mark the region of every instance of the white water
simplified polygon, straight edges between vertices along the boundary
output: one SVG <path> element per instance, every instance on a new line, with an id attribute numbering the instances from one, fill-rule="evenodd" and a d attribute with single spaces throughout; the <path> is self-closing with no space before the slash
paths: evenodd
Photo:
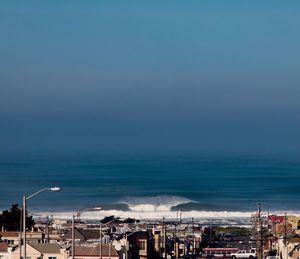
<path id="1" fill-rule="evenodd" d="M 201 211 L 197 210 L 183 211 L 179 212 L 171 209 L 176 206 L 183 204 L 189 203 L 194 201 L 183 197 L 163 195 L 164 196 L 146 197 L 126 197 L 118 202 L 128 205 L 129 211 L 116 209 L 112 209 L 97 211 L 87 211 L 81 214 L 81 219 L 86 220 L 99 220 L 105 217 L 114 215 L 115 217 L 124 218 L 132 218 L 142 220 L 162 220 L 163 217 L 167 220 L 178 220 L 180 218 L 184 220 L 191 220 L 192 218 L 197 222 L 208 222 L 211 220 L 219 224 L 239 224 L 242 222 L 249 223 L 251 217 L 256 211 L 240 212 L 242 211 L 207 211 L 205 210 Z M 52 216 L 56 219 L 71 219 L 74 212 L 66 211 L 64 212 L 40 212 L 34 213 L 35 217 L 39 217 Z M 287 214 L 294 215 L 300 215 L 299 212 L 291 211 Z M 285 212 L 270 212 L 270 214 L 274 214 L 283 215 Z"/>
<path id="2" fill-rule="evenodd" d="M 131 211 L 138 212 L 166 212 L 171 211 L 172 207 L 174 207 L 181 204 L 186 204 L 193 201 L 189 199 L 182 197 L 177 196 L 161 195 L 163 196 L 145 197 L 127 197 L 119 201 L 119 203 L 123 203 L 127 205 Z"/>
<path id="3" fill-rule="evenodd" d="M 178 219 L 178 212 L 174 211 L 146 211 L 142 212 L 138 211 L 132 211 L 110 210 L 103 211 L 96 211 L 86 212 L 81 215 L 81 219 L 93 220 L 97 220 L 105 217 L 113 215 L 117 217 L 124 218 L 147 219 L 160 220 L 164 217 L 169 220 L 174 220 Z M 216 219 L 235 219 L 250 218 L 253 212 L 224 211 L 223 211 L 188 211 L 184 212 L 181 212 L 182 219 L 189 219 L 193 218 L 196 220 L 207 218 Z M 47 215 L 51 215 L 55 218 L 64 219 L 71 219 L 73 212 L 40 212 L 34 214 L 37 215 L 43 216 Z"/>
<path id="4" fill-rule="evenodd" d="M 199 223 L 204 225 L 208 225 L 213 224 L 223 226 L 240 226 L 249 227 L 251 224 L 251 217 L 255 212 L 224 211 L 223 211 L 183 211 L 181 217 L 183 222 L 191 221 L 193 217 L 194 223 Z M 174 211 L 137 212 L 135 211 L 107 210 L 102 211 L 96 211 L 86 212 L 81 215 L 81 220 L 92 220 L 97 221 L 102 219 L 105 217 L 113 215 L 122 219 L 131 218 L 142 220 L 150 220 L 161 221 L 164 217 L 166 221 L 174 221 L 178 220 L 178 212 Z M 42 217 L 51 216 L 55 219 L 66 220 L 71 220 L 72 216 L 76 212 L 40 212 L 34 214 L 36 218 Z M 300 213 L 291 211 L 287 215 L 292 215 L 300 217 Z M 284 212 L 274 212 L 270 214 L 284 215 Z"/>

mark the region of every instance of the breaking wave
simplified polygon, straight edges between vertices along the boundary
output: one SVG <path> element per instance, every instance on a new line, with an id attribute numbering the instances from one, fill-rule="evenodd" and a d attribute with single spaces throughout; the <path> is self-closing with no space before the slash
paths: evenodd
<path id="1" fill-rule="evenodd" d="M 163 196 L 143 197 L 136 197 L 128 196 L 118 201 L 117 203 L 103 206 L 103 210 L 99 211 L 87 211 L 81 215 L 81 219 L 92 220 L 98 220 L 102 218 L 114 215 L 115 217 L 126 218 L 132 218 L 142 220 L 162 220 L 162 218 L 173 221 L 181 219 L 184 220 L 189 220 L 193 219 L 204 224 L 208 224 L 212 218 L 217 223 L 223 225 L 249 224 L 249 222 L 252 212 L 231 211 L 223 210 L 217 210 L 217 208 L 210 207 L 204 204 L 199 203 L 184 197 L 167 195 L 161 195 Z M 61 212 L 49 213 L 48 211 L 47 215 L 51 215 L 55 218 L 62 219 L 70 219 L 72 216 L 72 212 Z M 45 215 L 45 212 L 41 212 L 40 215 Z"/>
<path id="2" fill-rule="evenodd" d="M 240 211 L 224 207 L 196 202 L 185 197 L 166 195 L 161 196 L 145 197 L 135 197 L 129 196 L 122 199 L 115 203 L 107 205 L 103 205 L 101 211 L 86 211 L 81 215 L 81 219 L 88 220 L 97 221 L 105 217 L 114 215 L 115 217 L 124 218 L 131 218 L 141 220 L 154 220 L 158 221 L 164 219 L 171 221 L 179 220 L 188 221 L 192 219 L 202 224 L 211 224 L 211 220 L 213 220 L 214 224 L 225 225 L 247 225 L 251 224 L 251 217 L 255 211 Z M 51 216 L 56 219 L 70 220 L 75 212 L 67 211 L 53 212 L 47 211 L 49 212 L 36 212 L 34 217 L 40 217 Z M 290 215 L 299 215 L 300 211 L 290 211 Z M 278 211 L 269 213 L 283 214 L 283 212 Z"/>
<path id="3" fill-rule="evenodd" d="M 123 199 L 119 201 L 119 203 L 127 205 L 130 211 L 141 212 L 165 212 L 170 211 L 175 207 L 179 205 L 181 205 L 193 202 L 192 200 L 183 197 L 177 196 L 161 195 L 163 196 L 143 197 L 126 197 Z"/>

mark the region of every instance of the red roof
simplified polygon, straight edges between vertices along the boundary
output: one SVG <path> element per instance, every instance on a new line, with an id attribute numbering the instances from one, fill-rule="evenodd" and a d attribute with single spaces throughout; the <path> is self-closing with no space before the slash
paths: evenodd
<path id="1" fill-rule="evenodd" d="M 99 257 L 100 251 L 100 246 L 99 244 L 95 246 L 76 246 L 75 249 L 75 257 L 82 257 L 86 256 L 87 257 L 91 257 L 96 256 L 94 257 Z M 110 255 L 113 257 L 119 257 L 118 253 L 112 245 L 110 248 L 108 244 L 102 244 L 102 256 L 109 256 L 109 249 L 111 249 L 110 251 Z"/>
<path id="2" fill-rule="evenodd" d="M 281 216 L 271 215 L 273 216 L 269 216 L 268 219 L 273 223 L 281 223 L 285 221 L 285 216 Z"/>
<path id="3" fill-rule="evenodd" d="M 10 231 L 6 231 L 4 232 L 0 232 L 0 236 L 5 237 L 18 237 L 19 235 L 19 233 L 18 232 Z"/>

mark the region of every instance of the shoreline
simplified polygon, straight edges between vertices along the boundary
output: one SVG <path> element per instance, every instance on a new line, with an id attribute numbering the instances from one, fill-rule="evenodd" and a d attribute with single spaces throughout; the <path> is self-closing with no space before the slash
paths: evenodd
<path id="1" fill-rule="evenodd" d="M 107 211 L 88 211 L 83 213 L 80 217 L 81 220 L 95 222 L 107 217 L 113 216 L 118 218 L 125 219 L 129 218 L 144 221 L 160 221 L 164 218 L 166 221 L 183 222 L 189 222 L 193 221 L 200 224 L 207 225 L 234 226 L 250 226 L 252 218 L 257 212 L 249 212 L 211 211 L 196 211 L 182 212 L 181 216 L 179 219 L 177 212 L 172 211 L 156 212 L 120 211 L 112 210 Z M 61 220 L 70 220 L 75 212 L 69 211 L 60 212 L 48 211 L 31 211 L 31 213 L 35 219 L 50 217 L 54 219 Z M 286 212 L 280 211 L 273 212 L 268 215 L 284 215 Z M 295 213 L 295 211 L 290 211 L 286 214 L 294 216 L 300 217 L 300 213 Z"/>

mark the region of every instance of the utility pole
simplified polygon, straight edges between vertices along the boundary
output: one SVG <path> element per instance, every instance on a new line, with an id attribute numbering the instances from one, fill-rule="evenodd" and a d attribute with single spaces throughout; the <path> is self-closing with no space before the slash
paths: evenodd
<path id="1" fill-rule="evenodd" d="M 194 219 L 192 216 L 192 226 L 193 240 L 193 254 L 195 254 L 195 238 L 194 223 Z"/>
<path id="2" fill-rule="evenodd" d="M 285 211 L 285 217 L 284 222 L 285 220 L 284 227 L 284 242 L 286 250 L 286 258 L 288 258 L 288 249 L 287 234 L 287 215 Z"/>
<path id="3" fill-rule="evenodd" d="M 179 212 L 180 220 L 180 225 L 182 222 L 182 212 L 181 208 Z"/>
<path id="4" fill-rule="evenodd" d="M 72 259 L 76 258 L 75 257 L 75 219 L 73 214 L 72 217 L 72 251 L 71 249 L 72 253 L 71 251 L 72 255 Z"/>
<path id="5" fill-rule="evenodd" d="M 126 247 L 128 247 L 128 236 L 129 235 L 125 234 L 125 259 L 128 259 L 128 250 L 130 250 Z"/>
<path id="6" fill-rule="evenodd" d="M 19 255 L 20 259 L 22 259 L 22 217 L 23 213 L 22 212 L 22 207 L 20 210 L 20 220 L 19 235 Z"/>
<path id="7" fill-rule="evenodd" d="M 46 243 L 50 243 L 49 231 L 49 227 L 50 221 L 48 215 L 47 217 L 46 232 Z"/>
<path id="8" fill-rule="evenodd" d="M 102 259 L 102 222 L 100 222 L 100 245 L 99 243 L 100 246 L 99 248 L 100 252 L 99 250 L 100 255 L 100 259 Z"/>
<path id="9" fill-rule="evenodd" d="M 165 219 L 163 216 L 163 228 L 164 242 L 164 258 L 167 259 L 167 241 L 166 230 L 166 226 Z"/>
<path id="10" fill-rule="evenodd" d="M 212 220 L 210 217 L 210 223 L 209 232 L 210 230 L 209 242 L 211 245 L 212 239 Z"/>
<path id="11" fill-rule="evenodd" d="M 109 243 L 109 259 L 111 259 L 111 240 Z"/>
<path id="12" fill-rule="evenodd" d="M 261 207 L 262 203 L 257 203 L 257 220 L 256 222 L 257 226 L 258 242 L 258 259 L 263 259 L 263 233 L 262 224 Z"/>

